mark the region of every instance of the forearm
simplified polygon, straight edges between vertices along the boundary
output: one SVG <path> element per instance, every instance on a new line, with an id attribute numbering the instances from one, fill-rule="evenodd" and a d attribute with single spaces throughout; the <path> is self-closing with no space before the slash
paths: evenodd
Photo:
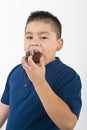
<path id="1" fill-rule="evenodd" d="M 76 123 L 77 118 L 76 117 L 71 111 L 66 103 L 59 97 L 54 93 L 48 83 L 44 80 L 34 84 L 35 89 L 45 109 L 47 113 L 53 122 L 62 130 L 72 130 Z"/>
<path id="2" fill-rule="evenodd" d="M 9 106 L 4 104 L 0 103 L 0 129 L 2 127 L 6 120 L 7 119 Z"/>

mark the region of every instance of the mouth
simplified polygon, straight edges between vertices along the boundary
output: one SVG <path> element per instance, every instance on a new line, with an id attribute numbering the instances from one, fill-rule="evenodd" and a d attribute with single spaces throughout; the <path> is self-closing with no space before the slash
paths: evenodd
<path id="1" fill-rule="evenodd" d="M 43 54 L 39 51 L 33 50 L 35 51 L 31 50 L 33 51 L 28 51 L 26 54 L 26 59 L 28 62 L 28 58 L 31 54 L 33 60 L 36 64 L 40 63 L 40 59 L 42 55 Z"/>

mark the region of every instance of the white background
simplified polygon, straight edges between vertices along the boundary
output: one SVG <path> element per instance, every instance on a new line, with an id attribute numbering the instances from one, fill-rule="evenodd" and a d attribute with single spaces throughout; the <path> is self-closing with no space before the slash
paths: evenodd
<path id="1" fill-rule="evenodd" d="M 12 68 L 18 64 L 21 63 L 21 58 L 24 54 L 23 46 L 24 40 L 24 29 L 27 18 L 29 15 L 31 11 L 38 10 L 45 10 L 49 11 L 55 15 L 59 18 L 62 24 L 63 28 L 63 32 L 62 36 L 64 40 L 64 46 L 62 50 L 58 53 L 57 54 L 64 62 L 72 67 L 77 71 L 81 78 L 83 87 L 82 88 L 82 99 L 83 103 L 82 108 L 78 122 L 74 130 L 86 130 L 87 126 L 86 127 L 87 115 L 87 96 L 86 98 L 87 92 L 87 61 L 86 57 L 87 53 L 87 25 L 87 1 L 85 0 L 0 0 L 0 99 L 3 92 L 5 85 L 7 77 Z M 4 127 L 0 130 L 5 130 L 5 124 Z"/>

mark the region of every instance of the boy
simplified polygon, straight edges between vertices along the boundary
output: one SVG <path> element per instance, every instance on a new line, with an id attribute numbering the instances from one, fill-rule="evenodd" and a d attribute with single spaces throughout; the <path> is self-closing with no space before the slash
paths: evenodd
<path id="1" fill-rule="evenodd" d="M 75 127 L 81 108 L 81 84 L 79 76 L 73 69 L 61 62 L 62 61 L 58 58 L 60 57 L 55 57 L 56 51 L 58 51 L 62 48 L 63 44 L 63 39 L 61 38 L 61 34 L 62 30 L 60 21 L 54 16 L 50 13 L 45 11 L 38 11 L 31 13 L 27 21 L 25 29 L 24 47 L 25 53 L 26 54 L 22 59 L 22 64 L 19 65 L 14 68 L 9 75 L 7 81 L 5 89 L 3 95 L 1 99 L 0 109 L 0 125 L 1 127 L 4 123 L 7 117 L 8 117 L 7 125 L 6 130 L 61 130 L 71 130 Z M 39 59 L 38 63 L 35 62 L 33 57 L 35 52 L 40 52 L 41 55 Z M 26 57 L 27 54 L 27 59 Z"/>

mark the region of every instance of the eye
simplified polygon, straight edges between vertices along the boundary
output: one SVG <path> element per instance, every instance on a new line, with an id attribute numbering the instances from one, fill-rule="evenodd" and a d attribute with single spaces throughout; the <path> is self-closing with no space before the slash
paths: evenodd
<path id="1" fill-rule="evenodd" d="M 44 36 L 39 39 L 48 39 L 48 37 Z"/>
<path id="2" fill-rule="evenodd" d="M 26 39 L 30 39 L 30 40 L 34 38 L 31 36 L 26 36 Z"/>

